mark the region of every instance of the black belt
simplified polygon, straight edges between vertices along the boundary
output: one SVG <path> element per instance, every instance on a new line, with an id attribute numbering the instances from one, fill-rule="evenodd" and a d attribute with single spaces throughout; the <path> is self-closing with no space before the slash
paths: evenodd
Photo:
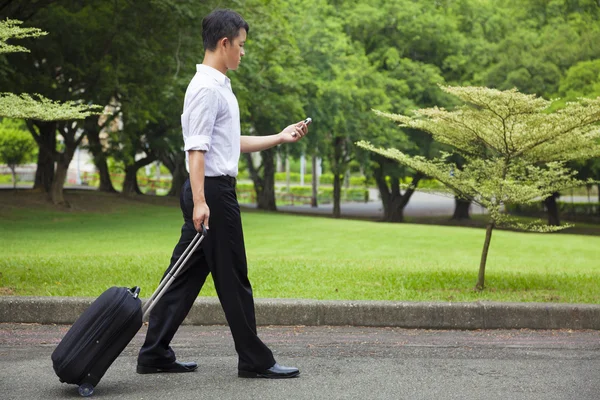
<path id="1" fill-rule="evenodd" d="M 215 179 L 222 180 L 228 183 L 233 186 L 237 185 L 236 184 L 236 179 L 237 178 L 226 175 L 223 175 L 219 176 L 205 176 L 205 179 L 209 179 L 211 180 Z"/>

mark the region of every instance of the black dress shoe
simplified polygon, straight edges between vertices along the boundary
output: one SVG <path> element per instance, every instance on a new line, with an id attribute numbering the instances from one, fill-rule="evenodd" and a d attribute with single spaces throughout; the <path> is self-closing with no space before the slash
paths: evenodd
<path id="1" fill-rule="evenodd" d="M 140 374 L 145 374 L 160 373 L 164 372 L 169 373 L 174 373 L 191 372 L 197 370 L 197 363 L 193 362 L 180 362 L 176 361 L 172 363 L 159 366 L 149 366 L 137 364 L 136 372 Z"/>
<path id="2" fill-rule="evenodd" d="M 263 378 L 276 379 L 291 378 L 299 376 L 300 372 L 297 368 L 281 366 L 276 363 L 270 368 L 265 370 L 258 370 L 250 371 L 239 369 L 238 372 L 238 377 L 247 378 Z"/>

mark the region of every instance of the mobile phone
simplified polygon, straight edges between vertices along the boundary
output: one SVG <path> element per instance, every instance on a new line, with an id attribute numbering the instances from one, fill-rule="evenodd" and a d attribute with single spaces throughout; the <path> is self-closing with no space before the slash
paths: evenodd
<path id="1" fill-rule="evenodd" d="M 312 121 L 313 120 L 309 117 L 307 118 L 303 121 L 308 127 Z M 294 133 L 296 132 L 292 133 L 292 136 L 296 137 L 296 133 Z"/>

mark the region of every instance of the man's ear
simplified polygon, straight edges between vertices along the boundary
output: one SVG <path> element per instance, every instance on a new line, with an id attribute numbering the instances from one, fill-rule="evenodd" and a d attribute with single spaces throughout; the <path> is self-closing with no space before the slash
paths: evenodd
<path id="1" fill-rule="evenodd" d="M 221 45 L 225 48 L 227 47 L 227 44 L 229 44 L 229 39 L 226 37 L 223 38 L 219 41 Z"/>

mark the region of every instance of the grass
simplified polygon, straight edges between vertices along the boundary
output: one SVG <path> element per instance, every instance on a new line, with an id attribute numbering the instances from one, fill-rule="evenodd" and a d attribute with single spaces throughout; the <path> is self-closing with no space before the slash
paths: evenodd
<path id="1" fill-rule="evenodd" d="M 423 224 L 394 224 L 244 211 L 243 218 L 250 275 L 256 297 L 366 300 L 473 301 L 477 300 L 600 303 L 600 263 L 597 258 L 600 237 L 565 234 L 539 234 L 503 231 L 494 231 L 487 266 L 486 291 L 474 292 L 484 232 L 481 228 L 443 226 Z M 96 296 L 110 286 L 141 286 L 143 298 L 150 295 L 167 265 L 173 247 L 178 239 L 181 218 L 177 200 L 147 196 L 130 199 L 96 192 L 66 191 L 72 209 L 56 209 L 31 191 L 0 191 L 0 294 L 58 296 Z M 215 296 L 214 288 L 209 280 L 201 292 L 201 296 Z"/>

